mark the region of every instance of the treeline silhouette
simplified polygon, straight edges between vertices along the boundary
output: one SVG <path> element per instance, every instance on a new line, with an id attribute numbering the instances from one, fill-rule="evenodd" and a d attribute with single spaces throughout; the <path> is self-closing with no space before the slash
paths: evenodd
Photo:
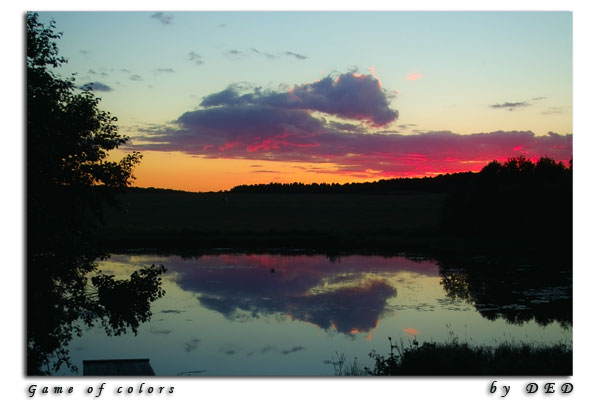
<path id="1" fill-rule="evenodd" d="M 280 193 L 294 194 L 311 193 L 342 193 L 346 194 L 353 193 L 413 193 L 417 192 L 432 193 L 446 193 L 455 192 L 473 185 L 477 178 L 476 173 L 470 172 L 460 172 L 462 173 L 445 174 L 432 177 L 410 178 L 400 178 L 388 179 L 370 182 L 340 183 L 317 183 L 307 184 L 295 182 L 291 183 L 278 183 L 243 185 L 236 186 L 229 191 L 233 193 Z"/>
<path id="2" fill-rule="evenodd" d="M 573 194 L 572 187 L 572 164 L 567 168 L 563 163 L 544 157 L 535 162 L 523 157 L 516 157 L 502 163 L 494 161 L 485 166 L 476 176 L 474 184 L 450 195 L 446 200 L 443 211 L 443 229 L 447 234 L 471 237 L 480 237 L 501 239 L 505 238 L 519 241 L 540 244 L 560 243 L 562 248 L 571 247 Z"/>
<path id="3" fill-rule="evenodd" d="M 418 194 L 434 193 L 447 195 L 442 210 L 440 226 L 442 235 L 456 242 L 465 239 L 472 239 L 490 244 L 494 241 L 518 243 L 520 248 L 536 248 L 551 245 L 565 257 L 570 257 L 572 230 L 572 160 L 569 166 L 545 156 L 536 161 L 523 157 L 514 157 L 504 162 L 492 161 L 478 172 L 465 172 L 418 178 L 400 178 L 361 183 L 331 184 L 275 183 L 237 186 L 231 189 L 230 193 L 261 194 Z"/>
<path id="4" fill-rule="evenodd" d="M 537 188 L 555 185 L 570 179 L 572 168 L 568 168 L 562 163 L 546 157 L 541 158 L 536 163 L 524 157 L 511 158 L 503 163 L 494 160 L 488 164 L 479 172 L 465 172 L 442 174 L 432 177 L 402 178 L 384 179 L 372 182 L 336 183 L 316 183 L 306 184 L 297 182 L 291 183 L 278 183 L 239 185 L 232 188 L 230 193 L 287 193 L 291 194 L 312 193 L 408 193 L 457 193 L 478 190 L 481 186 L 503 190 L 509 186 L 513 187 L 532 184 Z"/>

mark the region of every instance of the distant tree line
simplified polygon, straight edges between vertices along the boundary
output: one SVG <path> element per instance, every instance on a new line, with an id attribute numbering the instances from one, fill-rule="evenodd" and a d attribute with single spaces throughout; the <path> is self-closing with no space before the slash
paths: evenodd
<path id="1" fill-rule="evenodd" d="M 360 183 L 331 184 L 275 183 L 237 186 L 231 189 L 230 193 L 283 194 L 397 194 L 438 193 L 447 195 L 443 208 L 441 228 L 446 235 L 457 238 L 498 239 L 541 244 L 548 243 L 561 243 L 561 251 L 570 248 L 572 233 L 572 160 L 569 166 L 545 156 L 536 161 L 523 157 L 514 157 L 504 162 L 492 161 L 478 172 L 465 172 L 418 178 L 399 178 Z"/>
<path id="2" fill-rule="evenodd" d="M 277 183 L 246 185 L 240 185 L 235 187 L 230 190 L 231 193 L 291 193 L 295 194 L 306 193 L 405 193 L 425 192 L 428 193 L 445 193 L 458 191 L 462 188 L 470 186 L 475 182 L 477 174 L 472 172 L 463 172 L 459 173 L 439 175 L 434 177 L 408 178 L 397 178 L 368 182 L 346 183 L 342 184 L 336 183 L 317 183 L 307 184 L 295 182 L 293 183 Z"/>
<path id="3" fill-rule="evenodd" d="M 494 161 L 485 166 L 476 176 L 474 184 L 450 195 L 447 199 L 444 207 L 443 228 L 446 233 L 459 236 L 493 238 L 542 244 L 561 243 L 561 249 L 570 248 L 572 235 L 573 186 L 572 171 L 572 160 L 569 167 L 560 162 L 544 157 L 535 162 L 523 157 L 516 157 L 502 163 Z"/>
<path id="4" fill-rule="evenodd" d="M 570 179 L 572 168 L 566 167 L 563 163 L 544 157 L 535 162 L 523 157 L 518 157 L 510 159 L 504 163 L 493 161 L 486 165 L 479 173 L 473 172 L 463 172 L 448 174 L 442 174 L 432 177 L 402 178 L 384 179 L 372 182 L 338 183 L 316 183 L 306 184 L 297 182 L 291 183 L 277 183 L 242 185 L 231 188 L 230 193 L 288 193 L 292 194 L 309 193 L 405 193 L 409 194 L 418 192 L 429 193 L 457 193 L 475 190 L 481 187 L 503 187 L 535 183 L 536 187 L 555 184 L 564 179 Z"/>

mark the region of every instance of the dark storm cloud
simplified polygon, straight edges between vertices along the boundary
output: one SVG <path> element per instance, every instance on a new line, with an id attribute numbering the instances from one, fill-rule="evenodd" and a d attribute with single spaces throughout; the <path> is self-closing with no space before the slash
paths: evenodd
<path id="1" fill-rule="evenodd" d="M 100 82 L 91 82 L 78 87 L 83 90 L 90 88 L 89 89 L 93 91 L 106 92 L 112 91 L 113 89 L 109 86 Z"/>
<path id="2" fill-rule="evenodd" d="M 162 12 L 157 12 L 153 14 L 152 13 L 151 18 L 158 20 L 160 23 L 165 25 L 172 24 L 173 20 L 174 17 L 172 15 L 168 15 Z"/>
<path id="3" fill-rule="evenodd" d="M 513 111 L 514 109 L 526 107 L 530 106 L 531 104 L 525 101 L 522 101 L 518 102 L 507 102 L 495 104 L 489 106 L 490 108 L 499 109 L 504 109 L 509 111 Z"/>

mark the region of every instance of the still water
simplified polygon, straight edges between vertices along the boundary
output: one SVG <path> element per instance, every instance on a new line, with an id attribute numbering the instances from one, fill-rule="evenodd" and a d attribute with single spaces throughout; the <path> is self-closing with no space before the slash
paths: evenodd
<path id="1" fill-rule="evenodd" d="M 372 367 L 371 349 L 383 355 L 389 350 L 388 337 L 406 347 L 415 340 L 444 342 L 455 339 L 473 344 L 526 343 L 542 344 L 571 343 L 571 286 L 568 273 L 559 272 L 556 279 L 536 279 L 540 272 L 532 265 L 511 266 L 511 273 L 482 273 L 486 268 L 464 269 L 457 265 L 419 258 L 352 255 L 332 258 L 322 255 L 214 254 L 191 258 L 145 255 L 114 255 L 99 264 L 103 271 L 125 280 L 135 269 L 152 264 L 162 264 L 168 269 L 162 283 L 167 295 L 152 304 L 152 320 L 141 325 L 137 336 L 130 334 L 108 338 L 101 327 L 90 328 L 70 343 L 71 360 L 81 369 L 83 359 L 149 358 L 156 375 L 185 376 L 334 375 L 332 361 L 342 354 L 349 360 L 356 358 L 360 365 Z"/>

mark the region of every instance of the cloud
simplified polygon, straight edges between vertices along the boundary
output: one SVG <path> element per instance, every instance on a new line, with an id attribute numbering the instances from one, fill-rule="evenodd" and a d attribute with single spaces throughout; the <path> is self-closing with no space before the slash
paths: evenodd
<path id="1" fill-rule="evenodd" d="M 157 12 L 153 14 L 152 13 L 151 18 L 156 19 L 162 24 L 165 25 L 172 24 L 173 18 L 175 18 L 171 15 L 168 15 L 162 12 Z"/>
<path id="2" fill-rule="evenodd" d="M 237 346 L 232 346 L 228 348 L 223 347 L 219 349 L 219 352 L 223 353 L 227 355 L 234 355 L 240 353 L 242 349 Z"/>
<path id="3" fill-rule="evenodd" d="M 88 88 L 93 91 L 106 92 L 112 91 L 113 89 L 109 86 L 100 82 L 90 82 L 80 86 L 79 88 L 83 90 L 88 89 Z"/>
<path id="4" fill-rule="evenodd" d="M 289 51 L 286 51 L 284 54 L 287 56 L 293 57 L 300 60 L 304 60 L 308 58 L 308 56 L 307 56 L 293 52 Z"/>
<path id="5" fill-rule="evenodd" d="M 251 48 L 250 51 L 255 54 L 263 56 L 269 59 L 277 59 L 278 57 L 277 55 L 267 52 L 261 51 L 255 48 Z M 240 55 L 243 53 L 240 51 L 235 49 L 236 53 L 233 53 L 233 55 Z"/>
<path id="6" fill-rule="evenodd" d="M 156 74 L 167 73 L 175 73 L 175 70 L 171 68 L 158 68 L 154 69 L 154 71 Z"/>
<path id="7" fill-rule="evenodd" d="M 305 347 L 301 346 L 296 346 L 289 349 L 282 350 L 281 353 L 285 355 L 286 355 L 300 351 L 306 350 L 305 349 Z"/>
<path id="8" fill-rule="evenodd" d="M 224 53 L 227 56 L 236 59 L 238 59 L 244 56 L 244 52 L 242 50 L 236 49 L 231 49 L 233 50 L 229 50 Z"/>
<path id="9" fill-rule="evenodd" d="M 200 65 L 204 64 L 204 61 L 202 60 L 202 56 L 198 54 L 193 51 L 190 51 L 188 54 L 188 58 L 189 60 L 194 62 L 198 65 Z"/>
<path id="10" fill-rule="evenodd" d="M 495 104 L 489 106 L 490 108 L 499 109 L 504 109 L 510 111 L 512 111 L 517 108 L 521 108 L 530 106 L 531 104 L 525 101 L 522 101 L 518 102 L 507 102 Z"/>
<path id="11" fill-rule="evenodd" d="M 185 342 L 184 345 L 184 349 L 186 352 L 190 352 L 196 349 L 201 341 L 200 339 L 194 338 L 189 342 Z"/>
<path id="12" fill-rule="evenodd" d="M 398 129 L 403 130 L 413 127 L 418 126 L 415 124 L 401 124 L 397 125 L 397 127 Z"/>
<path id="13" fill-rule="evenodd" d="M 420 79 L 423 75 L 421 73 L 417 72 L 410 72 L 412 73 L 407 74 L 405 78 L 408 80 L 413 81 Z"/>
<path id="14" fill-rule="evenodd" d="M 293 319 L 309 322 L 327 330 L 334 330 L 347 334 L 353 331 L 366 332 L 374 328 L 385 311 L 388 300 L 397 294 L 396 289 L 384 280 L 373 279 L 371 274 L 378 273 L 382 277 L 401 271 L 409 271 L 430 276 L 438 276 L 438 265 L 429 261 L 421 262 L 404 259 L 399 264 L 398 259 L 375 258 L 360 256 L 344 256 L 344 269 L 340 270 L 339 265 L 331 262 L 327 257 L 302 255 L 291 257 L 251 255 L 225 259 L 212 255 L 193 260 L 169 260 L 170 270 L 178 272 L 177 283 L 184 290 L 196 293 L 199 301 L 204 307 L 218 312 L 230 320 L 237 320 L 240 313 L 254 317 L 264 314 L 286 315 Z M 261 354 L 274 350 L 270 345 L 260 350 Z M 270 272 L 274 265 L 278 267 L 276 273 Z M 301 350 L 292 348 L 287 350 L 289 353 Z"/>
<path id="15" fill-rule="evenodd" d="M 294 58 L 298 60 L 304 60 L 308 58 L 308 56 L 300 54 L 295 52 L 289 51 L 274 53 L 260 50 L 256 48 L 250 48 L 249 53 L 264 57 L 273 60 L 279 59 L 281 56 L 285 56 Z M 225 53 L 227 54 L 225 55 L 238 57 L 245 54 L 242 50 L 231 50 Z"/>
<path id="16" fill-rule="evenodd" d="M 179 314 L 185 312 L 181 310 L 171 309 L 167 309 L 165 310 L 161 310 L 160 313 L 171 314 Z"/>
<path id="17" fill-rule="evenodd" d="M 239 94 L 236 88 L 230 87 L 222 91 L 205 97 L 201 105 L 208 108 L 196 111 L 194 118 L 188 113 L 183 114 L 179 119 L 201 118 L 210 114 L 229 113 L 247 117 L 251 112 L 280 114 L 280 117 L 302 118 L 301 114 L 312 118 L 308 112 L 315 111 L 324 113 L 341 118 L 367 122 L 374 126 L 384 126 L 398 118 L 398 112 L 391 109 L 379 81 L 370 75 L 361 75 L 354 73 L 346 73 L 334 78 L 329 76 L 313 83 L 296 85 L 287 92 L 262 91 L 259 87 L 252 92 L 244 94 Z"/>
<path id="18" fill-rule="evenodd" d="M 572 157 L 572 134 L 560 135 L 553 132 L 540 137 L 529 131 L 507 131 L 483 132 L 464 135 L 446 131 L 414 131 L 410 134 L 397 133 L 415 124 L 402 124 L 390 129 L 377 129 L 388 125 L 397 119 L 399 113 L 391 108 L 379 81 L 374 76 L 348 73 L 335 77 L 329 76 L 312 83 L 296 85 L 288 91 L 266 90 L 246 84 L 235 84 L 203 98 L 200 109 L 183 113 L 172 126 L 141 128 L 142 134 L 131 147 L 137 150 L 178 151 L 202 157 L 293 162 L 330 163 L 335 165 L 312 172 L 344 174 L 356 177 L 378 179 L 384 177 L 429 176 L 444 173 L 479 170 L 492 159 L 501 160 L 520 155 L 532 158 L 546 156 L 566 162 Z"/>
<path id="19" fill-rule="evenodd" d="M 564 112 L 563 108 L 561 107 L 550 107 L 548 108 L 542 112 L 542 114 L 547 115 L 556 114 L 560 114 Z"/>
<path id="20" fill-rule="evenodd" d="M 269 345 L 267 345 L 265 346 L 258 351 L 261 353 L 266 353 L 271 351 L 272 349 L 273 351 L 273 347 Z"/>
<path id="21" fill-rule="evenodd" d="M 135 81 L 143 81 L 143 79 L 140 75 L 134 74 L 129 77 L 130 80 Z"/>
<path id="22" fill-rule="evenodd" d="M 173 331 L 169 329 L 161 329 L 151 328 L 150 332 L 153 334 L 162 335 L 167 335 L 171 333 Z"/>
<path id="23" fill-rule="evenodd" d="M 406 336 L 413 337 L 417 336 L 420 332 L 416 329 L 411 327 L 409 327 L 403 330 L 403 331 Z"/>

